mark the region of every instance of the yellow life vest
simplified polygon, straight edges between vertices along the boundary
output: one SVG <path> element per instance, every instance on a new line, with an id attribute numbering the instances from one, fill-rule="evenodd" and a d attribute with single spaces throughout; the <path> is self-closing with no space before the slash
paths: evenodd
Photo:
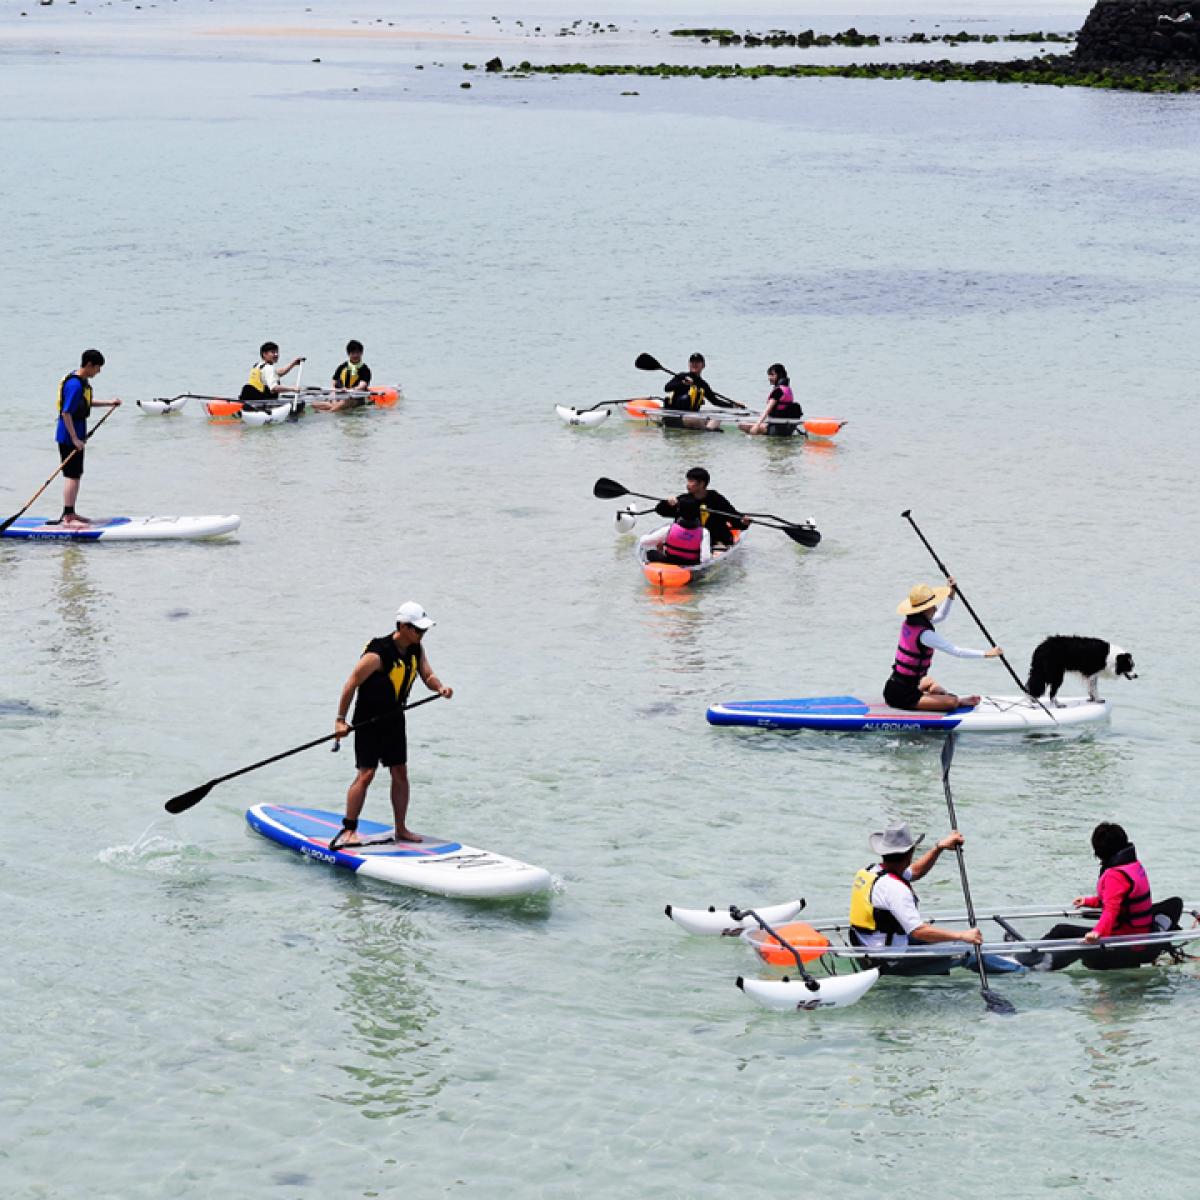
<path id="1" fill-rule="evenodd" d="M 247 386 L 253 389 L 257 392 L 263 395 L 267 394 L 269 389 L 263 379 L 262 371 L 266 364 L 260 359 L 251 369 L 248 379 Z"/>
<path id="2" fill-rule="evenodd" d="M 93 398 L 93 390 L 89 380 L 75 375 L 75 372 L 70 372 L 60 382 L 58 400 L 58 416 L 63 416 L 64 400 L 64 391 L 66 382 L 73 377 L 79 378 L 82 385 L 83 412 L 79 415 L 81 420 L 86 421 L 91 413 Z"/>
<path id="3" fill-rule="evenodd" d="M 357 383 L 359 379 L 359 371 L 362 364 L 353 364 L 347 360 L 339 370 L 337 381 L 340 387 L 349 389 L 354 387 Z"/>
<path id="4" fill-rule="evenodd" d="M 852 928 L 860 932 L 871 933 L 886 933 L 889 945 L 893 937 L 904 932 L 903 928 L 889 910 L 878 908 L 872 902 L 873 889 L 877 881 L 888 872 L 881 864 L 874 864 L 858 871 L 853 878 L 849 917 Z M 911 885 L 899 875 L 892 875 L 908 887 L 912 891 Z"/>

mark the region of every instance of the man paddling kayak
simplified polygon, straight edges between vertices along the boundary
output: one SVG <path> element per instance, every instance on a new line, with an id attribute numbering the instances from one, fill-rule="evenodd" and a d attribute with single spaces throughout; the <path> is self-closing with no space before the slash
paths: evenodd
<path id="1" fill-rule="evenodd" d="M 334 371 L 332 378 L 332 388 L 340 394 L 333 399 L 314 403 L 313 408 L 317 411 L 341 411 L 361 407 L 367 403 L 372 374 L 368 365 L 363 362 L 364 347 L 361 342 L 353 339 L 346 344 L 347 359 Z"/>
<path id="2" fill-rule="evenodd" d="M 672 376 L 665 386 L 664 416 L 660 419 L 663 428 L 686 428 L 719 431 L 721 427 L 719 421 L 695 415 L 679 415 L 684 414 L 696 414 L 705 402 L 715 406 L 734 408 L 735 404 L 718 396 L 702 376 L 706 363 L 704 356 L 697 351 L 689 357 L 689 371 Z"/>
<path id="3" fill-rule="evenodd" d="M 742 530 L 747 528 L 747 522 L 742 518 L 739 510 L 721 493 L 709 488 L 710 474 L 704 467 L 692 467 L 686 474 L 686 492 L 676 497 L 664 499 L 656 505 L 655 512 L 661 516 L 674 517 L 681 501 L 688 496 L 694 498 L 702 507 L 702 523 L 709 534 L 713 547 L 729 547 L 734 543 L 732 528 Z"/>
<path id="4" fill-rule="evenodd" d="M 955 592 L 955 580 L 948 576 L 947 586 L 934 588 L 927 584 L 918 584 L 911 589 L 906 600 L 897 606 L 897 613 L 907 618 L 902 626 L 891 675 L 884 687 L 884 700 L 891 707 L 905 710 L 952 711 L 960 707 L 974 707 L 981 700 L 978 695 L 960 697 L 947 691 L 928 674 L 935 649 L 963 658 L 997 658 L 1003 655 L 1002 649 L 995 646 L 986 651 L 958 647 L 934 629 L 951 613 Z"/>
<path id="5" fill-rule="evenodd" d="M 369 641 L 340 694 L 334 733 L 339 740 L 352 731 L 345 717 L 357 692 L 353 724 L 366 727 L 354 730 L 356 775 L 347 793 L 344 825 L 329 846 L 358 844 L 357 825 L 369 787 L 381 762 L 391 774 L 391 800 L 394 818 L 394 838 L 398 841 L 420 841 L 420 836 L 407 828 L 406 820 L 409 801 L 406 728 L 404 706 L 418 674 L 427 687 L 450 699 L 454 692 L 434 675 L 421 641 L 424 635 L 435 623 L 417 602 L 407 601 L 397 610 L 395 632 Z"/>
<path id="6" fill-rule="evenodd" d="M 286 367 L 281 370 L 277 369 L 280 351 L 277 344 L 269 341 L 260 345 L 260 358 L 251 369 L 247 382 L 241 389 L 239 400 L 243 405 L 260 406 L 286 390 L 280 380 L 306 359 L 298 356 Z"/>
<path id="7" fill-rule="evenodd" d="M 913 861 L 914 850 L 924 839 L 924 834 L 913 837 L 906 823 L 897 823 L 869 836 L 869 846 L 881 859 L 856 873 L 853 881 L 850 909 L 851 941 L 854 945 L 886 952 L 887 948 L 901 949 L 913 941 L 923 943 L 963 942 L 978 945 L 983 941 L 980 929 L 954 930 L 933 926 L 922 919 L 911 883 L 927 874 L 943 852 L 962 845 L 965 839 L 957 829 L 938 842 L 917 861 Z M 886 959 L 882 956 L 871 962 L 885 973 L 902 974 L 946 973 L 954 963 L 948 960 Z"/>
<path id="8" fill-rule="evenodd" d="M 58 520 L 49 524 L 73 527 L 90 525 L 90 520 L 76 513 L 75 507 L 84 467 L 85 446 L 88 435 L 87 420 L 93 407 L 119 407 L 122 402 L 118 397 L 108 401 L 94 401 L 91 382 L 101 371 L 105 363 L 104 355 L 96 349 L 87 349 L 82 353 L 80 366 L 63 378 L 59 385 L 58 416 L 55 434 L 64 478 L 63 509 Z"/>

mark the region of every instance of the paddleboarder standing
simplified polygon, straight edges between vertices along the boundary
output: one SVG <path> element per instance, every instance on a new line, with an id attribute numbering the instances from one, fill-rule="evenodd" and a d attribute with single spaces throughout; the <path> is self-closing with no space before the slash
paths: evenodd
<path id="1" fill-rule="evenodd" d="M 356 775 L 348 790 L 343 827 L 330 843 L 330 849 L 360 843 L 357 827 L 368 789 L 380 764 L 390 769 L 395 841 L 421 841 L 420 836 L 409 829 L 406 822 L 410 793 L 407 769 L 407 745 L 404 706 L 417 677 L 444 698 L 451 698 L 454 692 L 433 673 L 421 639 L 435 623 L 420 604 L 409 600 L 398 608 L 394 633 L 370 640 L 340 694 L 334 732 L 339 741 L 352 731 L 346 716 L 357 693 L 353 719 Z"/>
<path id="2" fill-rule="evenodd" d="M 84 467 L 85 446 L 88 435 L 87 419 L 94 407 L 119 408 L 122 400 L 94 401 L 91 381 L 101 372 L 106 360 L 99 350 L 92 348 L 84 351 L 78 368 L 64 377 L 59 386 L 58 415 L 56 435 L 64 481 L 63 510 L 58 520 L 48 523 L 69 526 L 85 526 L 91 523 L 89 519 L 77 514 L 75 507 Z"/>

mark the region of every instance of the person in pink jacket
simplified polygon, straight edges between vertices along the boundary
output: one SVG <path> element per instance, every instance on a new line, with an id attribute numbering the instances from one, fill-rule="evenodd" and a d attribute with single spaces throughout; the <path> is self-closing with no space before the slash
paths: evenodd
<path id="1" fill-rule="evenodd" d="M 1107 938 L 1149 933 L 1155 928 L 1155 912 L 1166 908 L 1171 902 L 1155 906 L 1148 876 L 1122 825 L 1102 821 L 1092 832 L 1091 845 L 1101 867 L 1094 894 L 1076 896 L 1072 905 L 1077 909 L 1101 909 L 1101 916 L 1094 926 L 1060 923 L 1043 935 L 1043 940 L 1081 940 L 1094 943 Z M 1081 958 L 1093 969 L 1110 969 L 1139 965 L 1148 960 L 1146 949 L 1116 947 L 1111 950 L 1070 952 L 1062 954 L 1028 953 L 1017 957 L 1027 965 L 1043 970 L 1058 970 Z"/>

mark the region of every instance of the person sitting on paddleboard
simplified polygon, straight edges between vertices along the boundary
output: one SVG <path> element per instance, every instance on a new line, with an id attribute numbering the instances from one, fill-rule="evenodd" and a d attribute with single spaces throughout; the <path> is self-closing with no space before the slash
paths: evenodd
<path id="1" fill-rule="evenodd" d="M 748 525 L 739 512 L 724 495 L 708 487 L 710 475 L 704 467 L 692 467 L 686 474 L 686 492 L 676 497 L 664 499 L 656 505 L 655 512 L 660 516 L 673 517 L 680 502 L 689 495 L 702 505 L 701 520 L 709 535 L 714 550 L 729 548 L 734 540 L 732 529 L 744 530 Z"/>
<path id="2" fill-rule="evenodd" d="M 896 609 L 904 618 L 891 676 L 884 687 L 884 700 L 890 707 L 907 710 L 936 711 L 952 711 L 960 707 L 973 707 L 979 703 L 979 695 L 962 697 L 949 693 L 928 674 L 934 651 L 938 649 L 960 658 L 996 658 L 1002 656 L 1003 650 L 995 645 L 986 651 L 958 647 L 933 628 L 944 621 L 952 609 L 955 590 L 954 578 L 948 577 L 947 586 L 934 588 L 926 584 L 918 584 L 911 589 L 907 598 Z"/>
<path id="3" fill-rule="evenodd" d="M 687 413 L 696 414 L 705 402 L 720 407 L 737 407 L 732 403 L 717 396 L 709 384 L 702 376 L 706 363 L 704 356 L 697 351 L 689 357 L 689 371 L 672 376 L 665 386 L 664 411 L 670 415 L 663 415 L 661 423 L 665 428 L 687 428 L 720 431 L 720 421 L 695 415 L 674 415 Z"/>
<path id="4" fill-rule="evenodd" d="M 76 513 L 75 507 L 84 466 L 85 445 L 88 436 L 87 419 L 93 407 L 119 407 L 122 403 L 119 397 L 109 401 L 94 401 L 91 382 L 101 371 L 105 363 L 103 354 L 94 348 L 83 351 L 80 366 L 61 380 L 59 387 L 58 416 L 55 435 L 61 460 L 64 483 L 62 512 L 58 520 L 46 524 L 70 526 L 85 526 L 91 523 L 89 519 Z"/>
<path id="5" fill-rule="evenodd" d="M 770 365 L 767 375 L 771 388 L 762 414 L 757 421 L 738 426 L 746 433 L 755 435 L 764 434 L 771 436 L 791 436 L 797 429 L 798 425 L 772 425 L 767 423 L 769 419 L 785 419 L 799 421 L 803 416 L 803 411 L 792 390 L 786 368 L 780 362 Z"/>
<path id="6" fill-rule="evenodd" d="M 260 358 L 251 369 L 247 383 L 243 385 L 238 399 L 244 406 L 261 407 L 286 390 L 280 380 L 306 359 L 298 356 L 284 369 L 278 371 L 279 347 L 275 342 L 265 342 L 260 347 Z"/>
<path id="7" fill-rule="evenodd" d="M 936 844 L 917 861 L 913 861 L 914 850 L 924 839 L 924 834 L 913 837 L 906 823 L 897 823 L 869 836 L 870 849 L 881 859 L 857 872 L 853 880 L 850 909 L 850 940 L 854 945 L 886 953 L 887 948 L 898 949 L 909 946 L 910 940 L 920 943 L 964 942 L 975 945 L 982 944 L 980 929 L 953 930 L 930 925 L 922 917 L 911 883 L 927 874 L 944 851 L 952 850 L 965 842 L 962 834 L 955 830 Z M 946 973 L 956 963 L 933 959 L 886 959 L 882 953 L 878 959 L 873 954 L 871 965 L 878 966 L 883 973 L 902 974 Z"/>
<path id="8" fill-rule="evenodd" d="M 318 411 L 340 411 L 361 407 L 367 403 L 372 374 L 370 368 L 363 361 L 364 348 L 361 342 L 353 339 L 346 344 L 347 359 L 335 370 L 332 379 L 332 388 L 341 394 L 332 399 L 314 403 L 313 408 Z"/>
<path id="9" fill-rule="evenodd" d="M 709 532 L 703 527 L 700 503 L 689 494 L 678 499 L 674 523 L 668 527 L 650 533 L 640 538 L 640 544 L 645 547 L 647 561 L 685 566 L 696 566 L 713 558 Z"/>
<path id="10" fill-rule="evenodd" d="M 369 787 L 380 763 L 390 769 L 395 841 L 421 841 L 420 836 L 407 828 L 406 820 L 409 801 L 406 728 L 404 706 L 418 674 L 427 687 L 450 699 L 454 692 L 434 674 L 422 644 L 423 634 L 435 624 L 420 605 L 410 600 L 398 608 L 394 633 L 370 640 L 340 694 L 334 733 L 339 740 L 352 731 L 345 717 L 357 691 L 357 701 L 353 716 L 356 775 L 347 793 L 344 827 L 330 843 L 330 848 L 358 844 L 357 825 Z"/>
<path id="11" fill-rule="evenodd" d="M 1101 866 L 1095 893 L 1074 897 L 1073 908 L 1101 909 L 1101 916 L 1093 927 L 1061 922 L 1042 935 L 1042 940 L 1081 940 L 1091 943 L 1107 938 L 1150 933 L 1156 928 L 1155 918 L 1160 912 L 1169 919 L 1165 927 L 1177 929 L 1183 903 L 1175 897 L 1154 905 L 1148 876 L 1122 825 L 1101 821 L 1091 834 L 1091 847 Z M 1015 956 L 1023 964 L 1039 970 L 1059 970 L 1080 959 L 1090 968 L 1100 970 L 1133 967 L 1157 957 L 1161 947 L 1133 948 L 1116 947 L 1110 950 L 1073 952 L 1054 954 L 1032 951 Z"/>

